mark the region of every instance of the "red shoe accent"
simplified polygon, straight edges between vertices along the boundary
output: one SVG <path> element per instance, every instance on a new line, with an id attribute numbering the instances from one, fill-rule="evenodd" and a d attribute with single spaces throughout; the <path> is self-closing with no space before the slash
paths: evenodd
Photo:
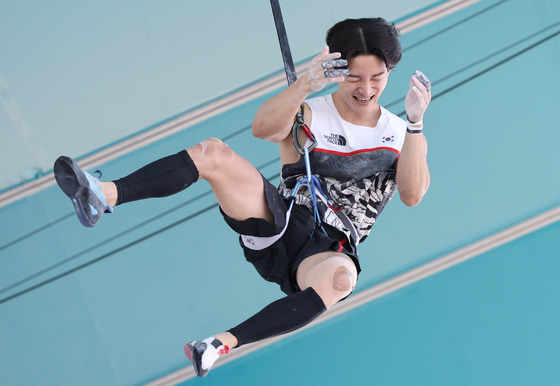
<path id="1" fill-rule="evenodd" d="M 225 345 L 224 344 L 224 348 L 219 350 L 218 354 L 220 355 L 227 354 L 231 351 L 230 350 L 229 346 Z"/>

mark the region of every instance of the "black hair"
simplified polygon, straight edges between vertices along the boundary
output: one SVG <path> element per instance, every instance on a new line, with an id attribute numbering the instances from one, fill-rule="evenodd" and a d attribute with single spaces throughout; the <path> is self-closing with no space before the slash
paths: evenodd
<path id="1" fill-rule="evenodd" d="M 326 36 L 326 42 L 331 52 L 340 52 L 342 58 L 349 60 L 360 55 L 375 55 L 385 62 L 386 66 L 390 69 L 394 68 L 401 59 L 402 55 L 401 45 L 399 39 L 400 33 L 394 24 L 388 22 L 382 18 L 363 18 L 359 19 L 347 19 L 336 24 L 329 29 Z"/>

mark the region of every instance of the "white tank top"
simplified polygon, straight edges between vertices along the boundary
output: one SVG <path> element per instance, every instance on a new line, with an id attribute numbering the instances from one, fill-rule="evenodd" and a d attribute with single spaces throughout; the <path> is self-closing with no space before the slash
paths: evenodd
<path id="1" fill-rule="evenodd" d="M 376 127 L 358 126 L 343 120 L 334 106 L 331 94 L 306 101 L 313 113 L 310 128 L 317 140 L 317 146 L 310 154 L 311 173 L 318 177 L 328 195 L 353 223 L 361 242 L 367 237 L 378 215 L 396 191 L 396 161 L 403 145 L 406 132 L 406 122 L 382 107 L 380 117 Z M 282 195 L 289 196 L 296 183 L 306 175 L 304 160 L 302 156 L 299 161 L 282 167 L 282 177 L 279 190 Z M 311 202 L 308 189 L 301 189 L 296 196 L 296 204 L 305 205 L 311 208 Z"/>

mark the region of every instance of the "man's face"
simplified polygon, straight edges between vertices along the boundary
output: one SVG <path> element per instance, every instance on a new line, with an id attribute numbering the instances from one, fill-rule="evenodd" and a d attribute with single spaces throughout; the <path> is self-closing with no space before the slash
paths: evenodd
<path id="1" fill-rule="evenodd" d="M 360 55 L 349 60 L 348 67 L 350 74 L 346 76 L 344 81 L 338 84 L 339 87 L 338 92 L 346 104 L 343 108 L 346 113 L 359 115 L 369 114 L 373 111 L 378 111 L 377 103 L 379 98 L 386 86 L 390 70 L 388 70 L 383 60 L 373 55 Z"/>

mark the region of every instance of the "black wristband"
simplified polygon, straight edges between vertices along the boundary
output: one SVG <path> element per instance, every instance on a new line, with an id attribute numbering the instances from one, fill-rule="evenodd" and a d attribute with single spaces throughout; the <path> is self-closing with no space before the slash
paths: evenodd
<path id="1" fill-rule="evenodd" d="M 411 134 L 421 134 L 423 133 L 423 129 L 413 130 L 411 130 L 411 129 L 407 127 L 407 132 Z"/>

